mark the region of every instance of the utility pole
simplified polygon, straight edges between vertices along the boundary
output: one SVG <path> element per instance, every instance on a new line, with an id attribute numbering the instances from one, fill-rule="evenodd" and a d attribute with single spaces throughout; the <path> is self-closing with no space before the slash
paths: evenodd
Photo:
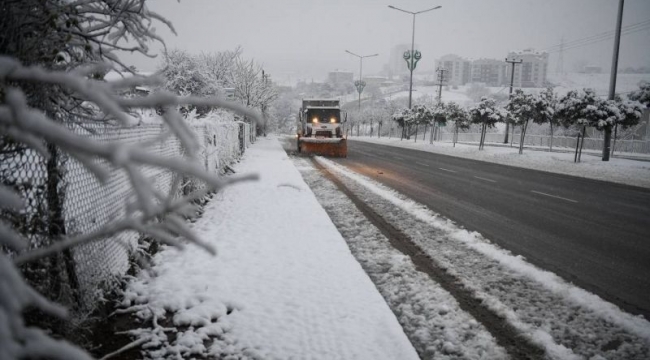
<path id="1" fill-rule="evenodd" d="M 564 59 L 564 36 L 562 36 L 560 45 L 558 58 L 558 62 L 556 66 L 556 73 L 559 75 L 563 75 L 564 71 L 563 65 Z"/>
<path id="2" fill-rule="evenodd" d="M 505 58 L 505 62 L 509 63 L 512 65 L 511 70 L 511 76 L 509 92 L 509 98 L 513 97 L 512 96 L 514 79 L 515 67 L 518 64 L 520 64 L 524 61 L 521 59 L 511 59 Z M 504 144 L 508 144 L 509 131 L 509 127 L 510 123 L 506 122 L 506 128 L 504 140 Z M 513 124 L 513 128 L 514 130 L 514 126 Z"/>
<path id="3" fill-rule="evenodd" d="M 441 102 L 441 94 L 444 78 L 444 72 L 449 71 L 448 69 L 443 69 L 445 68 L 437 67 L 439 68 L 435 71 L 438 73 L 438 83 L 437 85 L 439 86 L 438 97 L 438 104 L 442 103 Z"/>
<path id="4" fill-rule="evenodd" d="M 439 83 L 435 84 L 439 86 L 438 93 L 437 104 L 440 105 L 442 101 L 441 102 L 442 85 L 443 87 L 444 75 L 445 71 L 449 71 L 448 70 L 441 67 L 439 67 L 435 70 L 438 74 L 438 82 Z M 439 131 L 439 126 L 438 122 L 434 119 L 433 125 L 431 131 L 431 144 L 434 139 L 438 141 Z M 425 129 L 426 131 L 426 126 Z"/>
<path id="5" fill-rule="evenodd" d="M 624 4 L 624 0 L 619 0 L 617 20 L 614 46 L 609 88 L 608 99 L 610 100 L 614 100 L 616 87 L 618 60 L 620 44 L 621 30 Z M 610 157 L 611 138 L 612 132 L 611 127 L 606 127 L 605 132 L 604 143 L 602 155 L 602 161 L 609 161 Z"/>

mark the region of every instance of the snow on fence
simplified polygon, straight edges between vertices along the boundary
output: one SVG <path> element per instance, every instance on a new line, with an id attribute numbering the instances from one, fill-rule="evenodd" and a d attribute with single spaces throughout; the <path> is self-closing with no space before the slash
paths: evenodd
<path id="1" fill-rule="evenodd" d="M 13 217 L 8 213 L 0 214 L 31 241 L 31 248 L 46 246 L 50 240 L 61 236 L 89 233 L 112 221 L 126 216 L 126 205 L 134 199 L 134 193 L 130 187 L 126 172 L 113 170 L 107 183 L 103 186 L 76 160 L 59 153 L 48 161 L 29 149 L 24 149 L 18 144 L 5 144 L 1 154 L 0 181 L 22 193 L 28 204 L 24 212 Z M 140 235 L 134 232 L 124 232 L 114 237 L 79 246 L 63 253 L 28 265 L 22 269 L 27 279 L 42 293 L 52 299 L 79 309 L 91 310 L 104 291 L 110 291 L 115 284 L 118 277 L 126 272 L 132 254 L 137 248 Z M 236 121 L 209 122 L 205 120 L 190 123 L 201 146 L 200 161 L 209 172 L 222 173 L 227 165 L 236 160 L 255 139 L 250 124 Z M 94 140 L 127 146 L 138 143 L 148 142 L 151 150 L 163 157 L 174 157 L 183 156 L 183 150 L 178 139 L 172 136 L 161 137 L 165 130 L 161 123 L 149 123 L 130 128 L 126 128 L 94 123 L 78 123 L 70 126 L 78 134 L 92 137 Z M 170 170 L 147 167 L 142 170 L 154 188 L 161 193 L 169 193 L 175 176 Z M 190 178 L 182 178 L 182 191 L 186 194 L 204 186 L 203 182 Z"/>
<path id="2" fill-rule="evenodd" d="M 641 154 L 650 154 L 650 141 L 638 140 L 623 140 L 617 139 L 615 143 L 615 152 L 621 152 Z M 524 145 L 532 146 L 549 147 L 550 143 L 550 135 L 525 135 Z M 570 148 L 575 149 L 577 140 L 577 137 L 553 136 L 553 147 L 562 148 Z M 602 150 L 603 146 L 603 139 L 593 138 L 586 137 L 583 149 L 594 150 Z M 458 137 L 459 142 L 478 142 L 480 138 L 480 133 L 467 133 L 459 132 Z M 504 133 L 487 133 L 485 143 L 503 143 L 504 137 Z M 520 139 L 520 133 L 515 133 L 513 138 L 512 134 L 508 139 L 515 145 L 519 145 Z M 440 140 L 449 142 L 453 141 L 452 137 L 453 133 L 443 133 Z"/>

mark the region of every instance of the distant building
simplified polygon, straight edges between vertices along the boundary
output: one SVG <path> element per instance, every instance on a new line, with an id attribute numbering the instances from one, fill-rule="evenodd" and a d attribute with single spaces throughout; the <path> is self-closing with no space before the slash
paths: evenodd
<path id="1" fill-rule="evenodd" d="M 364 76 L 363 79 L 366 83 L 367 86 L 372 86 L 370 85 L 377 86 L 383 86 L 381 85 L 389 80 L 385 77 L 379 76 Z"/>
<path id="2" fill-rule="evenodd" d="M 510 84 L 511 66 L 503 60 L 483 58 L 474 60 L 470 60 L 453 54 L 449 54 L 441 57 L 436 62 L 436 68 L 440 67 L 447 70 L 445 75 L 448 84 L 453 85 L 464 85 L 468 83 L 482 83 L 488 86 L 505 86 Z M 522 59 L 522 64 L 516 64 L 514 76 L 514 87 L 545 87 L 547 83 L 548 52 L 537 52 L 531 49 L 526 49 L 521 51 L 512 51 L 508 53 L 508 59 Z"/>
<path id="3" fill-rule="evenodd" d="M 410 50 L 412 46 L 405 44 L 401 44 L 393 47 L 390 54 L 388 70 L 389 69 L 388 78 L 392 80 L 394 76 L 398 76 L 400 75 L 407 74 L 409 71 L 406 65 L 406 62 L 403 57 L 405 52 Z"/>
<path id="4" fill-rule="evenodd" d="M 602 67 L 594 65 L 586 65 L 582 70 L 583 73 L 596 74 L 602 73 Z"/>
<path id="5" fill-rule="evenodd" d="M 354 82 L 354 76 L 353 72 L 349 72 L 341 71 L 336 70 L 328 73 L 328 82 L 334 85 L 346 84 L 350 84 Z"/>
<path id="6" fill-rule="evenodd" d="M 475 83 L 483 83 L 487 86 L 500 86 L 504 84 L 506 77 L 507 64 L 506 62 L 494 59 L 478 59 L 471 62 L 471 73 L 470 82 Z"/>
<path id="7" fill-rule="evenodd" d="M 514 86 L 519 87 L 545 87 L 547 83 L 547 76 L 548 60 L 549 54 L 546 52 L 538 52 L 531 49 L 526 49 L 519 51 L 513 51 L 509 52 L 507 57 L 510 59 L 521 59 L 522 63 L 515 66 L 514 82 Z"/>
<path id="8" fill-rule="evenodd" d="M 445 76 L 443 80 L 446 83 L 450 85 L 463 85 L 469 82 L 471 77 L 471 61 L 454 54 L 448 54 L 435 61 L 436 69 L 441 68 L 446 69 Z"/>

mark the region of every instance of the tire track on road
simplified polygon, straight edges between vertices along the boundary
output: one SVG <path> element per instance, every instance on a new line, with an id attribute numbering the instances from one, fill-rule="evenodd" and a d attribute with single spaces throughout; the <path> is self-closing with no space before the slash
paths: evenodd
<path id="1" fill-rule="evenodd" d="M 409 257 L 417 269 L 426 274 L 454 297 L 461 308 L 472 316 L 484 326 L 513 359 L 545 359 L 545 351 L 520 334 L 517 330 L 504 319 L 484 306 L 481 299 L 476 298 L 471 290 L 462 286 L 459 280 L 442 268 L 404 233 L 385 220 L 350 190 L 341 180 L 313 158 L 311 160 L 315 167 L 343 193 L 349 198 L 366 217 L 389 241 L 393 247 Z"/>

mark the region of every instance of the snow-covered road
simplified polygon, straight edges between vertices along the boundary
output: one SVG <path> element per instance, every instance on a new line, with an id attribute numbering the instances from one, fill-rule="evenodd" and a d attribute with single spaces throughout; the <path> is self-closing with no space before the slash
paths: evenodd
<path id="1" fill-rule="evenodd" d="M 417 359 L 497 359 L 516 358 L 581 359 L 650 359 L 650 322 L 628 314 L 613 305 L 501 249 L 482 236 L 466 230 L 400 194 L 331 161 L 318 158 L 322 171 L 306 158 L 287 156 L 275 138 L 259 139 L 235 169 L 240 173 L 258 172 L 261 178 L 260 182 L 236 185 L 216 194 L 193 227 L 200 236 L 217 247 L 216 258 L 192 246 L 184 251 L 165 249 L 155 256 L 152 270 L 131 280 L 126 289 L 123 305 L 143 320 L 142 328 L 131 332 L 135 337 L 149 339 L 144 352 L 148 358 L 230 357 L 248 359 Z M 438 281 L 395 245 L 394 240 L 366 216 L 368 209 L 399 232 L 417 250 L 420 260 L 428 261 L 450 281 Z M 329 176 L 335 176 L 351 195 L 343 194 Z M 524 354 L 516 344 L 531 345 L 532 353 Z M 350 199 L 352 195 L 366 207 L 365 213 Z M 497 329 L 501 325 L 514 330 L 510 333 Z M 476 317 L 481 313 L 491 313 L 493 317 Z M 467 309 L 468 303 L 480 309 Z"/>
<path id="2" fill-rule="evenodd" d="M 642 318 L 629 315 L 594 295 L 567 283 L 553 274 L 537 268 L 490 243 L 479 234 L 469 232 L 397 193 L 330 161 L 319 158 L 319 162 L 339 177 L 350 190 L 393 226 L 409 236 L 416 245 L 437 264 L 458 280 L 458 285 L 471 290 L 476 298 L 482 300 L 482 306 L 503 318 L 521 334 L 546 352 L 547 357 L 557 359 L 623 359 L 647 359 L 650 355 L 650 324 Z M 325 178 L 310 180 L 309 172 L 301 167 L 304 176 L 347 240 L 368 271 L 376 255 L 355 250 L 359 242 L 353 230 L 355 226 L 372 226 L 359 220 L 356 225 L 349 225 L 349 217 L 340 203 L 346 201 L 344 197 L 332 195 L 332 185 L 328 190 Z M 431 334 L 431 322 L 437 326 L 443 326 L 450 334 L 467 330 L 433 316 L 421 318 L 417 331 L 408 316 L 397 316 L 421 355 L 424 348 L 418 348 L 418 338 L 422 333 Z M 460 311 L 455 301 L 438 300 L 455 313 Z M 462 349 L 475 349 L 476 344 L 460 344 Z M 392 304 L 394 312 L 398 313 L 403 303 Z M 383 291 L 394 297 L 394 290 L 390 287 Z M 380 274 L 382 279 L 388 274 Z"/>

